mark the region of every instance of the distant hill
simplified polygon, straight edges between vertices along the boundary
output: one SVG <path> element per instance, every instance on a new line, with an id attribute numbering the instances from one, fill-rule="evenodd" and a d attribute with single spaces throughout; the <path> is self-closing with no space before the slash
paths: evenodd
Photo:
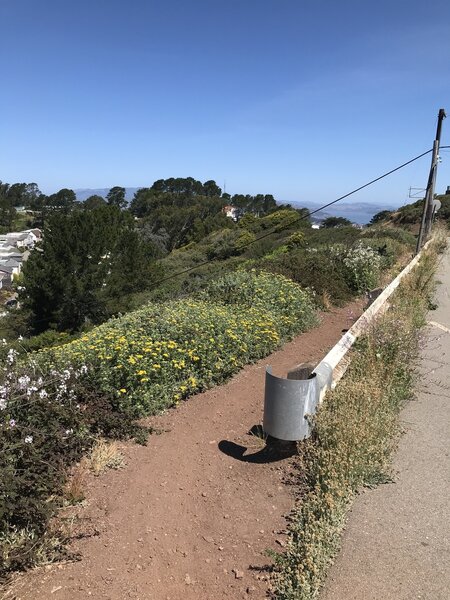
<path id="1" fill-rule="evenodd" d="M 102 196 L 104 199 L 108 193 L 111 188 L 99 188 L 95 189 L 89 188 L 82 188 L 80 189 L 75 189 L 74 191 L 76 195 L 78 201 L 82 201 L 86 200 L 89 196 L 96 195 Z M 126 198 L 129 202 L 132 199 L 136 191 L 141 188 L 135 187 L 126 187 Z"/>

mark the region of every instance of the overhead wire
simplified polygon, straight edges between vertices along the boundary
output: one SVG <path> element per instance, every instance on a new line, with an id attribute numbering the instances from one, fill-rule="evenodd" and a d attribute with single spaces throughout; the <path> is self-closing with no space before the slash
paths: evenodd
<path id="1" fill-rule="evenodd" d="M 416 161 L 430 153 L 432 148 L 422 153 L 396 167 L 375 178 L 332 201 L 314 210 L 305 212 L 296 219 L 291 221 L 284 226 L 274 228 L 274 229 L 259 236 L 252 240 L 241 245 L 239 249 L 244 249 L 274 234 L 282 231 L 303 220 L 307 219 L 311 216 L 364 189 Z M 152 289 L 181 275 L 186 274 L 214 262 L 214 259 L 208 259 L 198 264 L 179 271 L 159 280 L 151 285 L 148 289 Z"/>

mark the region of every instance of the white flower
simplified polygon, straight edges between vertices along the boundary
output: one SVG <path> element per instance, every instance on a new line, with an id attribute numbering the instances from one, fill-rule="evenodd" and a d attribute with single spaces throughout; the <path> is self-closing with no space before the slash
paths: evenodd
<path id="1" fill-rule="evenodd" d="M 7 356 L 7 360 L 9 364 L 13 364 L 18 353 L 13 349 L 9 349 Z"/>
<path id="2" fill-rule="evenodd" d="M 18 378 L 18 380 L 19 388 L 22 390 L 26 389 L 28 385 L 30 382 L 30 377 L 25 375 Z"/>
<path id="3" fill-rule="evenodd" d="M 46 390 L 45 389 L 41 389 L 39 392 L 39 397 L 42 399 L 48 397 L 48 394 Z"/>
<path id="4" fill-rule="evenodd" d="M 5 409 L 7 405 L 6 399 L 4 398 L 0 398 L 0 410 L 5 410 Z"/>
<path id="5" fill-rule="evenodd" d="M 33 436 L 29 435 L 24 438 L 24 442 L 27 444 L 31 444 L 33 441 Z"/>
<path id="6" fill-rule="evenodd" d="M 73 430 L 71 427 L 69 430 L 68 428 L 65 432 L 66 435 L 70 435 L 73 434 Z"/>

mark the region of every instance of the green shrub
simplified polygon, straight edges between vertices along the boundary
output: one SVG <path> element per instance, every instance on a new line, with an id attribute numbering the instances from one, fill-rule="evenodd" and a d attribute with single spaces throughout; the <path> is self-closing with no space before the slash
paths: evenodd
<path id="1" fill-rule="evenodd" d="M 361 293 L 376 286 L 378 280 L 381 264 L 381 258 L 379 254 L 371 248 L 358 243 L 358 244 L 349 248 L 345 248 L 337 246 L 331 247 L 330 250 L 343 264 L 346 270 L 347 278 L 350 286 L 355 293 Z"/>
<path id="2" fill-rule="evenodd" d="M 398 242 L 411 249 L 414 249 L 416 244 L 416 239 L 414 235 L 408 231 L 398 227 L 372 227 L 363 232 L 362 239 L 384 239 L 389 238 L 394 241 Z"/>
<path id="3" fill-rule="evenodd" d="M 270 315 L 277 318 L 277 325 L 280 335 L 284 338 L 293 334 L 292 323 L 294 316 L 298 327 L 298 331 L 310 328 L 315 322 L 315 317 L 311 293 L 302 289 L 295 283 L 287 278 L 262 271 L 258 273 L 253 270 L 249 272 L 241 271 L 231 273 L 219 279 L 212 281 L 202 293 L 200 297 L 209 301 L 231 305 L 235 305 L 237 310 L 258 309 L 262 312 L 269 311 Z"/>
<path id="4" fill-rule="evenodd" d="M 266 269 L 275 273 L 279 273 L 291 279 L 302 286 L 314 290 L 316 294 L 316 301 L 320 304 L 325 294 L 335 305 L 341 305 L 350 299 L 353 295 L 353 291 L 349 284 L 346 271 L 341 261 L 336 259 L 332 254 L 324 249 L 312 249 L 291 252 L 277 257 L 273 260 L 269 260 L 265 265 Z"/>
<path id="5" fill-rule="evenodd" d="M 400 242 L 389 237 L 378 237 L 374 238 L 364 238 L 359 242 L 361 246 L 370 248 L 380 256 L 380 270 L 388 269 L 394 266 L 404 253 L 405 251 L 405 245 Z"/>

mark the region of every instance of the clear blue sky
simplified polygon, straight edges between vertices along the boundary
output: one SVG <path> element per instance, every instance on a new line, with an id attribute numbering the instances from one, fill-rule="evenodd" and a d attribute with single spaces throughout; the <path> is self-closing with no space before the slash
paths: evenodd
<path id="1" fill-rule="evenodd" d="M 438 108 L 447 108 L 449 117 L 444 124 L 443 143 L 450 144 L 450 3 L 446 0 L 379 0 L 375 2 L 337 0 L 127 0 L 0 0 L 1 143 L 0 148 L 0 178 L 4 181 L 34 181 L 47 193 L 65 187 L 149 186 L 158 177 L 185 176 L 226 182 L 229 193 L 271 193 L 281 201 L 327 201 L 432 146 Z M 357 201 L 404 203 L 408 186 L 425 186 L 429 157 L 401 173 L 353 198 Z M 450 152 L 443 152 L 438 191 L 450 184 Z"/>

